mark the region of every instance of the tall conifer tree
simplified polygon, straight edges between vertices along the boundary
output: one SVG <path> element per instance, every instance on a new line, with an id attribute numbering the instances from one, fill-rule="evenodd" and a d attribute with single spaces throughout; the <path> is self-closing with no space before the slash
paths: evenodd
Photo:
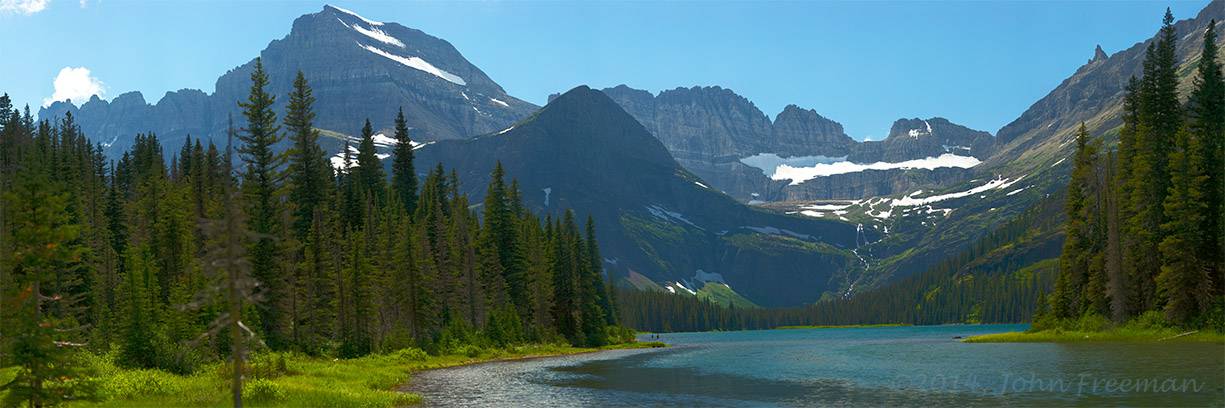
<path id="1" fill-rule="evenodd" d="M 304 240 L 315 223 L 316 213 L 325 202 L 328 195 L 327 188 L 329 184 L 330 172 L 325 154 L 318 144 L 319 133 L 313 126 L 315 115 L 312 108 L 315 101 L 313 93 L 303 74 L 300 70 L 294 81 L 284 121 L 292 144 L 288 160 L 288 201 L 294 205 L 294 230 L 299 240 Z"/>
<path id="2" fill-rule="evenodd" d="M 395 122 L 395 135 L 396 145 L 393 152 L 392 177 L 392 184 L 397 195 L 407 214 L 413 214 L 418 201 L 417 184 L 417 177 L 414 165 L 414 153 L 412 143 L 408 133 L 407 123 L 401 108 L 398 112 Z"/>
<path id="3" fill-rule="evenodd" d="M 286 348 L 288 341 L 288 324 L 283 301 L 289 298 L 284 277 L 279 268 L 280 259 L 276 235 L 279 230 L 281 208 L 279 194 L 281 183 L 280 167 L 284 162 L 284 156 L 273 149 L 281 139 L 272 106 L 275 102 L 275 97 L 267 92 L 268 79 L 261 62 L 257 57 L 251 77 L 252 82 L 247 102 L 239 102 L 248 124 L 239 137 L 243 145 L 239 150 L 240 155 L 247 166 L 242 185 L 247 206 L 249 229 L 259 236 L 250 250 L 253 277 L 260 282 L 264 290 L 264 301 L 257 305 L 264 335 L 269 346 L 275 349 Z"/>

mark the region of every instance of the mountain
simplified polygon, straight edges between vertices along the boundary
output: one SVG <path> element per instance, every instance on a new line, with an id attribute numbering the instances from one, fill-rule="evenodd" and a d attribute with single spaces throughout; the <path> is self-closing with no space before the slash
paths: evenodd
<path id="1" fill-rule="evenodd" d="M 1043 161 L 1049 164 L 1064 157 L 1070 150 L 1067 146 L 1079 124 L 1084 122 L 1092 134 L 1110 133 L 1112 138 L 1121 124 L 1122 101 L 1128 78 L 1142 76 L 1145 49 L 1154 38 L 1150 38 L 1108 57 L 1099 47 L 1094 50 L 1094 57 L 1043 98 L 1036 102 L 1019 117 L 999 130 L 1000 153 L 988 161 L 989 167 L 1005 167 L 1015 161 Z M 1211 20 L 1216 19 L 1218 33 L 1225 21 L 1225 1 L 1214 0 L 1201 10 L 1195 18 L 1178 21 L 1174 25 L 1179 37 L 1177 44 L 1177 57 L 1182 63 L 1179 71 L 1181 83 L 1180 93 L 1185 98 L 1191 86 L 1193 67 L 1201 52 L 1204 31 Z M 1154 26 L 1160 21 L 1155 17 Z"/>
<path id="2" fill-rule="evenodd" d="M 752 197 L 760 207 L 822 219 L 840 219 L 884 232 L 881 240 L 867 243 L 856 252 L 872 263 L 858 287 L 862 289 L 880 287 L 923 271 L 972 245 L 998 226 L 1023 215 L 1041 201 L 1061 198 L 1067 183 L 1074 130 L 1083 120 L 1092 134 L 1105 138 L 1108 144 L 1114 143 L 1120 123 L 1123 89 L 1129 77 L 1141 75 L 1143 54 L 1151 38 L 1110 56 L 1098 46 L 1083 66 L 1012 122 L 1000 129 L 994 139 L 984 132 L 967 129 L 939 119 L 907 119 L 896 121 L 885 141 L 852 144 L 847 154 L 849 162 L 914 160 L 943 152 L 972 155 L 977 161 L 922 170 L 863 170 L 840 174 L 790 173 L 804 177 L 816 175 L 798 184 L 768 184 L 774 190 Z M 1215 18 L 1218 31 L 1225 31 L 1225 1 L 1214 0 L 1194 18 L 1177 22 L 1180 91 L 1184 97 L 1193 80 L 1193 67 L 1198 60 L 1205 28 Z M 1015 261 L 1009 266 L 1019 268 L 1057 254 L 1062 235 L 1056 229 L 1025 238 L 1026 246 L 1008 246 L 993 252 L 992 256 Z M 741 174 L 710 183 L 745 201 Z M 640 117 L 650 105 L 648 92 L 621 92 L 635 95 L 630 112 Z M 836 161 L 824 156 L 791 161 L 800 167 Z M 805 154 L 838 153 L 839 143 L 821 150 L 815 149 Z M 775 155 L 761 167 L 790 164 Z M 713 134 L 731 125 L 708 126 Z M 1037 256 L 1021 256 L 1020 250 L 1032 251 Z M 652 120 L 661 121 L 658 108 Z M 617 102 L 630 106 L 626 97 Z M 803 133 L 821 135 L 817 130 Z M 759 134 L 755 140 L 768 140 Z M 760 178 L 751 181 L 762 186 Z"/>
<path id="3" fill-rule="evenodd" d="M 828 136 L 841 127 L 788 125 L 802 112 L 816 125 L 825 122 L 815 112 L 789 107 L 767 126 L 751 103 L 721 88 L 682 88 L 681 95 L 704 92 L 723 96 L 717 104 L 714 97 L 679 99 L 653 95 L 622 86 L 605 90 L 649 128 L 674 151 L 668 140 L 681 140 L 686 150 L 716 152 L 694 161 L 677 160 L 735 198 L 778 212 L 802 215 L 818 219 L 838 219 L 883 232 L 880 240 L 867 242 L 858 251 L 871 265 L 856 286 L 860 289 L 879 288 L 925 270 L 976 243 L 995 228 L 1026 213 L 1041 202 L 1062 197 L 1067 181 L 1074 129 L 1084 120 L 1091 133 L 1113 143 L 1118 131 L 1124 86 L 1129 77 L 1141 75 L 1144 50 L 1151 38 L 1110 56 L 1098 46 L 1080 69 L 992 137 L 989 133 L 965 128 L 940 118 L 897 120 L 886 139 L 876 142 L 850 143 Z M 1225 31 L 1225 1 L 1214 0 L 1194 18 L 1177 22 L 1181 91 L 1184 97 L 1191 84 L 1206 26 L 1215 18 L 1219 31 Z M 1015 269 L 1057 255 L 1062 236 L 1056 228 L 1022 238 L 1027 245 L 1005 247 L 992 253 Z M 813 142 L 781 144 L 775 136 L 779 127 L 798 129 L 789 140 L 808 140 Z M 846 163 L 863 164 L 881 162 L 888 164 L 908 163 L 916 169 L 872 169 L 891 166 L 855 166 L 844 172 Z M 681 123 L 686 133 L 710 135 L 704 145 L 699 137 L 681 138 L 665 122 Z M 725 122 L 750 117 L 752 126 Z M 947 153 L 960 157 L 942 162 Z M 782 182 L 757 175 L 772 174 Z M 735 136 L 731 129 L 750 133 Z M 845 167 L 837 171 L 833 162 Z"/>
<path id="4" fill-rule="evenodd" d="M 881 222 L 889 225 L 890 234 L 860 253 L 881 254 L 878 267 L 869 274 L 880 283 L 922 271 L 957 251 L 970 245 L 993 228 L 1025 212 L 1043 200 L 1061 197 L 1065 190 L 1071 168 L 1070 156 L 1074 153 L 1073 133 L 1083 120 L 1092 135 L 1103 138 L 1110 147 L 1117 141 L 1124 88 L 1131 76 L 1139 77 L 1143 69 L 1143 54 L 1152 38 L 1109 56 L 1099 46 L 1093 52 L 1093 57 L 1047 95 L 1035 103 L 1018 118 L 997 132 L 997 151 L 973 169 L 969 180 L 946 189 L 897 195 L 858 202 L 843 210 L 851 220 L 871 219 L 873 214 L 891 214 Z M 1214 0 L 1194 17 L 1177 22 L 1180 93 L 1185 99 L 1193 80 L 1195 66 L 1200 56 L 1205 28 L 1215 18 L 1218 32 L 1225 30 L 1225 1 Z M 1056 248 L 1063 235 L 1055 231 L 1034 242 L 1033 247 Z M 900 206 L 929 201 L 925 207 Z M 1159 27 L 1160 16 L 1154 16 L 1153 27 Z M 929 211 L 939 211 L 940 217 L 930 218 Z"/>
<path id="5" fill-rule="evenodd" d="M 603 90 L 663 143 L 682 166 L 710 182 L 712 186 L 743 202 L 833 199 L 858 199 L 913 190 L 923 187 L 944 187 L 964 179 L 968 172 L 959 167 L 938 167 L 931 169 L 880 168 L 826 175 L 799 180 L 780 177 L 778 166 L 809 167 L 821 165 L 870 164 L 881 162 L 892 164 L 938 157 L 948 154 L 985 160 L 994 150 L 994 139 L 989 133 L 966 128 L 942 118 L 918 119 L 898 119 L 889 137 L 882 141 L 858 142 L 846 135 L 841 124 L 809 109 L 790 104 L 772 120 L 746 98 L 722 87 L 678 88 L 661 92 L 657 95 L 622 85 Z"/>
<path id="6" fill-rule="evenodd" d="M 300 70 L 305 74 L 316 96 L 316 126 L 326 131 L 325 136 L 356 134 L 368 117 L 377 129 L 390 129 L 398 108 L 403 107 L 414 140 L 426 141 L 462 138 L 501 129 L 535 110 L 535 106 L 511 96 L 446 41 L 400 24 L 374 21 L 337 7 L 325 5 L 321 12 L 297 17 L 288 36 L 271 42 L 259 55 L 271 81 L 267 90 L 278 97 L 274 110 L 283 113 L 295 74 Z M 214 94 L 188 89 L 168 93 L 152 105 L 138 92 L 125 93 L 108 102 L 95 97 L 78 107 L 71 102 L 57 102 L 39 111 L 39 118 L 51 119 L 73 111 L 86 136 L 107 147 L 106 154 L 114 156 L 128 149 L 136 132 L 155 132 L 169 151 L 176 151 L 186 135 L 224 141 L 228 118 L 241 119 L 237 103 L 247 96 L 254 60 L 228 71 L 216 81 Z M 338 151 L 342 140 L 325 137 L 329 150 Z"/>
<path id="7" fill-rule="evenodd" d="M 676 290 L 696 290 L 706 282 L 722 283 L 759 306 L 783 306 L 814 302 L 827 292 L 834 293 L 860 277 L 864 263 L 854 254 L 858 242 L 880 239 L 876 231 L 859 231 L 854 224 L 784 215 L 746 206 L 713 189 L 673 159 L 663 143 L 604 93 L 581 86 L 557 97 L 537 113 L 507 129 L 468 140 L 441 141 L 419 148 L 416 158 L 420 169 L 440 164 L 455 168 L 463 182 L 462 191 L 481 201 L 495 162 L 503 163 L 507 176 L 517 180 L 528 208 L 555 215 L 566 209 L 575 209 L 581 217 L 589 214 L 595 219 L 608 272 L 627 284 L 643 277 Z"/>

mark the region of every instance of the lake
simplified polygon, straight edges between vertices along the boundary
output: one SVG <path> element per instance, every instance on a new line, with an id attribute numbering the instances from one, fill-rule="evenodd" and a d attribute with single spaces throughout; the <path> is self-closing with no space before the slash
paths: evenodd
<path id="1" fill-rule="evenodd" d="M 621 350 L 571 356 L 484 364 L 423 372 L 415 375 L 409 389 L 422 394 L 426 405 L 435 406 L 754 406 L 866 405 L 873 406 L 997 406 L 1003 404 L 1030 406 L 1225 406 L 1225 346 L 1217 344 L 1049 344 L 1045 343 L 973 344 L 958 342 L 955 337 L 1026 329 L 1025 325 L 955 325 L 941 326 L 784 330 L 661 334 L 659 339 L 673 346 L 665 349 Z"/>

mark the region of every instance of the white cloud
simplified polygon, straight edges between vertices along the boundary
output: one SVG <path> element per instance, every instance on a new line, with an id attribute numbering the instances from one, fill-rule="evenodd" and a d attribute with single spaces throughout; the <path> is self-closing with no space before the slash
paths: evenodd
<path id="1" fill-rule="evenodd" d="M 50 0 L 0 0 L 0 14 L 18 14 L 31 15 L 44 10 L 47 6 Z"/>
<path id="2" fill-rule="evenodd" d="M 70 99 L 75 103 L 79 105 L 87 101 L 93 95 L 103 96 L 105 92 L 104 83 L 91 75 L 90 69 L 83 67 L 63 67 L 54 80 L 54 92 L 51 97 L 44 99 L 43 106 L 49 106 L 52 102 Z"/>

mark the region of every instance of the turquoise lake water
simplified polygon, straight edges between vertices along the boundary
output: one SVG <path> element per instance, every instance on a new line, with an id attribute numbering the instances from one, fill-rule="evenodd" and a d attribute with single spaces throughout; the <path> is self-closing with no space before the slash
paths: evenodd
<path id="1" fill-rule="evenodd" d="M 967 344 L 953 337 L 1026 329 L 1024 325 L 961 325 L 846 329 L 821 329 L 661 334 L 661 340 L 673 346 L 665 349 L 621 350 L 584 355 L 484 364 L 425 372 L 415 376 L 409 389 L 423 394 L 426 406 L 846 406 L 1164 406 L 1225 406 L 1225 345 L 1176 343 L 1164 344 Z"/>

